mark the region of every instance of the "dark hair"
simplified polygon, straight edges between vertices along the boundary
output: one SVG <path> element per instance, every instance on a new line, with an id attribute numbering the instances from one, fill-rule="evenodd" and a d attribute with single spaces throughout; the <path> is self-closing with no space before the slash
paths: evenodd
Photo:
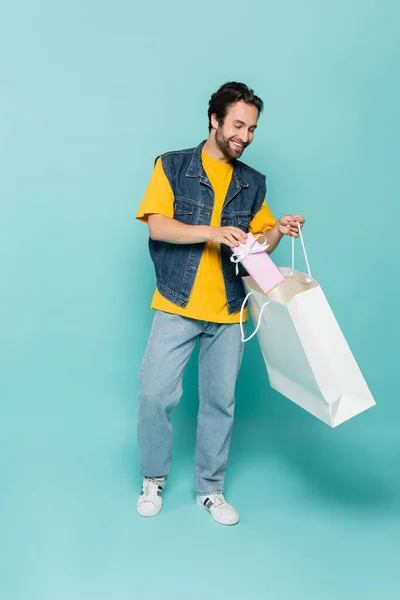
<path id="1" fill-rule="evenodd" d="M 211 121 L 212 114 L 215 114 L 219 123 L 222 124 L 226 115 L 229 106 L 238 102 L 242 101 L 249 105 L 254 105 L 258 110 L 260 114 L 263 109 L 263 102 L 259 97 L 255 95 L 253 90 L 248 88 L 248 86 L 242 83 L 236 82 L 227 82 L 218 89 L 211 97 L 209 103 L 208 115 L 209 121 L 209 132 L 212 128 Z"/>

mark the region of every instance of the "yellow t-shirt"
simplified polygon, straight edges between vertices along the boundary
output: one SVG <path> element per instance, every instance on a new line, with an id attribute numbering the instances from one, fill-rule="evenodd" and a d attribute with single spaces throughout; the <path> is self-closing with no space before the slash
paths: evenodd
<path id="1" fill-rule="evenodd" d="M 240 319 L 240 313 L 229 314 L 227 304 L 220 254 L 220 245 L 208 242 L 205 246 L 197 272 L 193 288 L 187 306 L 183 308 L 176 305 L 162 296 L 157 288 L 152 301 L 152 308 L 163 311 L 195 319 L 219 323 L 238 323 Z M 150 214 L 159 214 L 172 218 L 174 214 L 174 196 L 173 191 L 163 169 L 161 159 L 158 159 L 142 202 L 136 216 L 139 221 L 146 222 Z M 219 161 L 209 156 L 203 150 L 202 155 L 202 163 L 214 191 L 214 205 L 210 225 L 220 227 L 222 209 L 231 180 L 233 169 L 231 164 Z M 265 201 L 250 223 L 249 231 L 256 236 L 272 228 L 276 222 Z M 247 311 L 242 317 L 247 320 Z"/>

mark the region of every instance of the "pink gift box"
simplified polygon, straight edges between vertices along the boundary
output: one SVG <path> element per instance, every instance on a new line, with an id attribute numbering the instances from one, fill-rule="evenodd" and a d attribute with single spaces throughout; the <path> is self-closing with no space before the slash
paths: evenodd
<path id="1" fill-rule="evenodd" d="M 233 249 L 233 254 L 231 258 L 232 262 L 236 263 L 238 272 L 238 263 L 242 264 L 248 273 L 254 280 L 264 293 L 268 292 L 284 281 L 283 275 L 267 253 L 266 249 L 268 245 L 265 236 L 259 236 L 257 239 L 249 232 L 245 244 L 240 244 L 240 246 Z"/>

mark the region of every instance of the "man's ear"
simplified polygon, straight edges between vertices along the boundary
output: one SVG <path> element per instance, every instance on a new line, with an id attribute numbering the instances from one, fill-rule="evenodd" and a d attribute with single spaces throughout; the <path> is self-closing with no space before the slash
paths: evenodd
<path id="1" fill-rule="evenodd" d="M 211 117 L 211 124 L 214 129 L 216 129 L 217 128 L 219 124 L 217 118 L 215 114 L 212 114 Z"/>

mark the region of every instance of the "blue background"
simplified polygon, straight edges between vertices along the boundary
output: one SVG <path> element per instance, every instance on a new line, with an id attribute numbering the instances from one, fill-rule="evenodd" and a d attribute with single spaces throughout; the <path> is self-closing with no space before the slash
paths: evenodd
<path id="1" fill-rule="evenodd" d="M 398 371 L 398 222 L 399 3 L 387 0 L 209 2 L 136 3 L 125 0 L 15 1 L 2 7 L 0 18 L 0 230 L 1 291 L 0 298 L 1 498 L 0 593 L 3 598 L 38 600 L 176 598 L 395 600 L 400 596 L 400 457 Z M 379 405 L 333 431 L 270 389 L 256 339 L 248 343 L 238 385 L 237 416 L 227 480 L 227 497 L 241 512 L 241 523 L 232 529 L 220 527 L 195 506 L 192 488 L 196 402 L 196 356 L 185 374 L 185 397 L 173 416 L 175 431 L 174 463 L 161 514 L 154 520 L 141 520 L 134 511 L 140 484 L 136 438 L 138 371 L 153 317 L 149 305 L 155 282 L 147 247 L 147 227 L 134 221 L 156 154 L 195 145 L 207 136 L 208 97 L 226 80 L 245 81 L 266 101 L 253 145 L 246 151 L 245 160 L 268 175 L 268 202 L 276 216 L 293 211 L 307 216 L 305 238 L 314 277 L 320 282 Z M 285 239 L 274 256 L 280 266 L 290 263 L 290 243 Z"/>

